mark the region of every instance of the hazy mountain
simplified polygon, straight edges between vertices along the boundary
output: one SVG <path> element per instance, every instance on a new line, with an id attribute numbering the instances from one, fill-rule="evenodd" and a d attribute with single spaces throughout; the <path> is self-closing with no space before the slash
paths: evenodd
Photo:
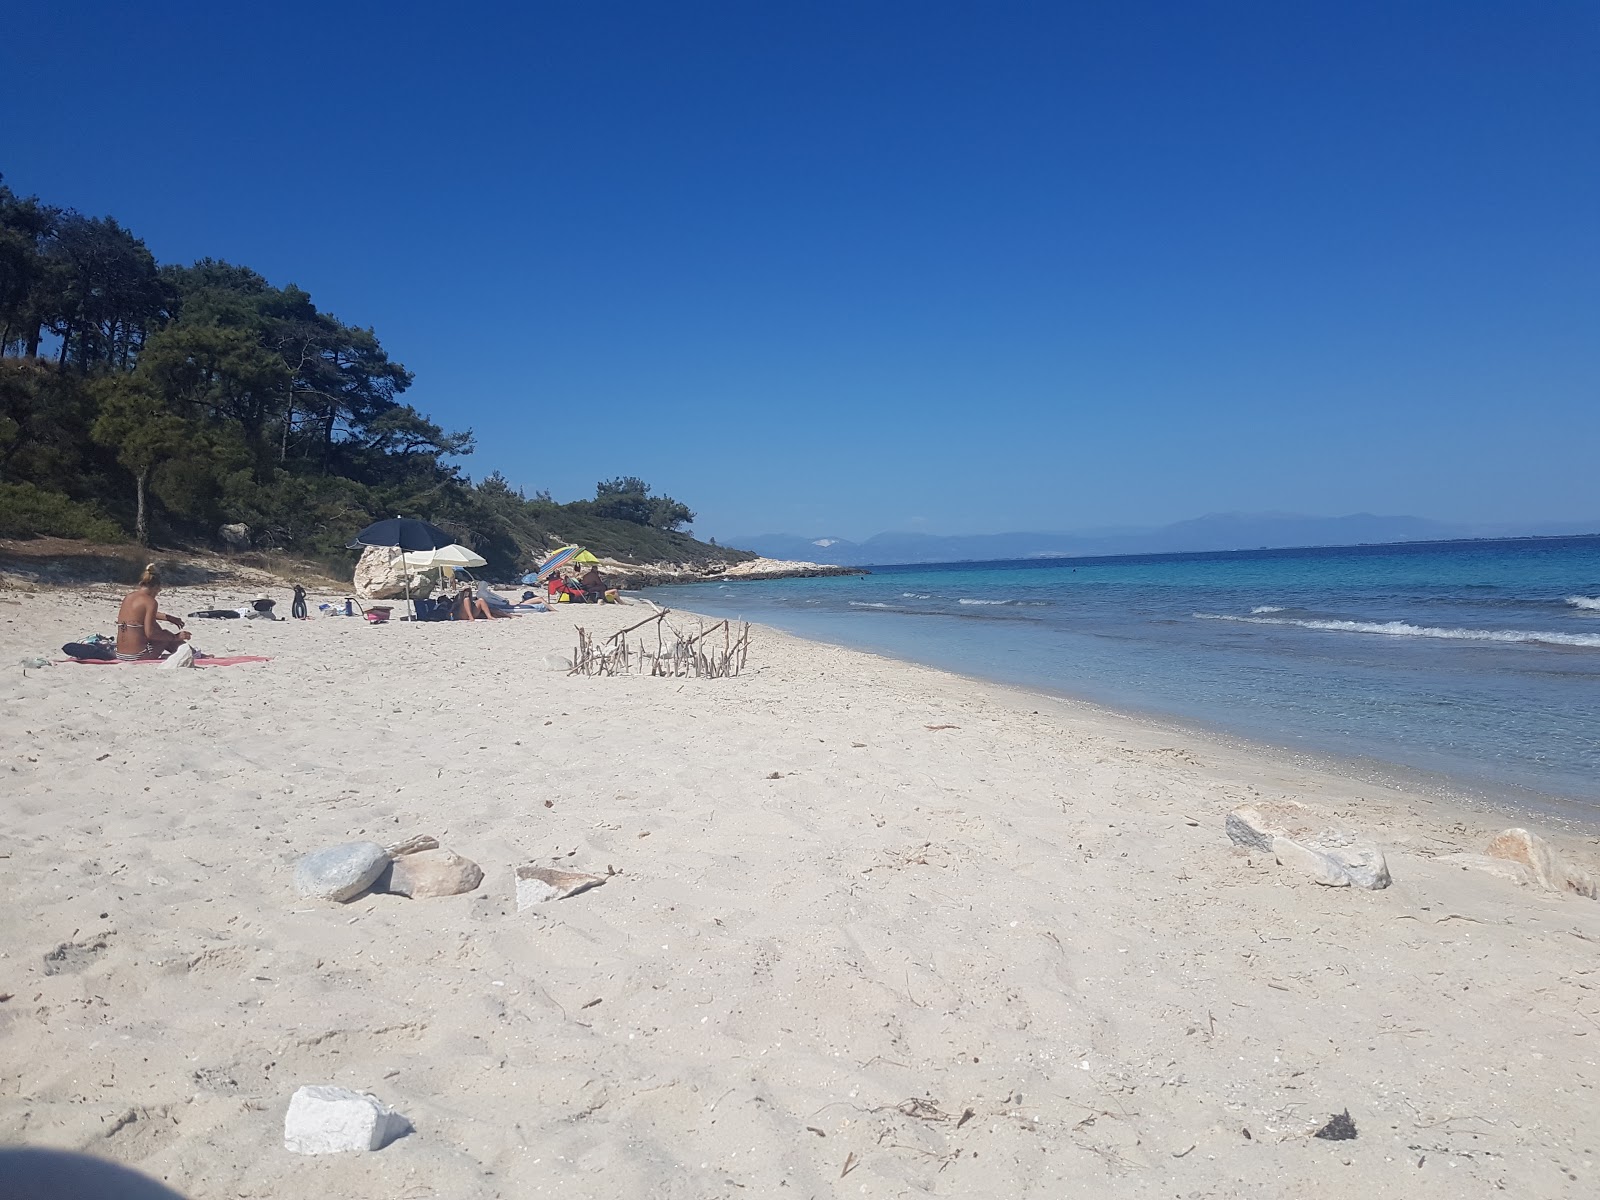
<path id="1" fill-rule="evenodd" d="M 831 536 L 808 538 L 785 534 L 769 534 L 727 539 L 728 544 L 748 548 L 769 557 L 853 566 L 859 565 L 1209 551 L 1537 535 L 1555 536 L 1600 532 L 1600 522 L 1536 522 L 1482 526 L 1441 522 L 1412 516 L 1384 516 L 1362 513 L 1338 517 L 1317 517 L 1275 513 L 1253 514 L 1213 514 L 1152 529 L 1093 530 L 1074 533 L 1008 533 L 950 536 L 914 533 L 880 533 L 859 543 Z"/>

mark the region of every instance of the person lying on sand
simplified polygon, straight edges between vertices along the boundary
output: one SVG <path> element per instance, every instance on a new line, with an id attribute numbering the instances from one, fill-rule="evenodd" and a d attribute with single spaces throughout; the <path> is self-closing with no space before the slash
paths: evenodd
<path id="1" fill-rule="evenodd" d="M 456 598 L 453 605 L 454 620 L 463 620 L 510 618 L 513 614 L 492 609 L 484 600 L 477 598 L 471 588 L 465 588 Z"/>
<path id="2" fill-rule="evenodd" d="M 118 612 L 116 626 L 116 656 L 119 661 L 134 661 L 160 658 L 191 639 L 189 632 L 173 633 L 161 628 L 157 623 L 164 621 L 183 629 L 184 620 L 159 612 L 157 597 L 162 585 L 154 563 L 145 567 L 137 587 L 123 598 Z"/>

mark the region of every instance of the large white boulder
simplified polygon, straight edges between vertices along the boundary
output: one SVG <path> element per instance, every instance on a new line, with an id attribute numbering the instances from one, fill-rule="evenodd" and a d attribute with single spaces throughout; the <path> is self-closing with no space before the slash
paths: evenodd
<path id="1" fill-rule="evenodd" d="M 375 1151 L 411 1130 L 411 1124 L 404 1116 L 370 1095 L 341 1087 L 312 1085 L 299 1088 L 292 1097 L 285 1118 L 284 1142 L 286 1150 L 305 1155 Z"/>
<path id="2" fill-rule="evenodd" d="M 370 600 L 406 598 L 408 580 L 412 599 L 429 598 L 437 584 L 440 573 L 436 570 L 425 570 L 403 566 L 400 551 L 382 547 L 368 547 L 363 552 L 354 569 L 352 587 L 359 597 Z"/>

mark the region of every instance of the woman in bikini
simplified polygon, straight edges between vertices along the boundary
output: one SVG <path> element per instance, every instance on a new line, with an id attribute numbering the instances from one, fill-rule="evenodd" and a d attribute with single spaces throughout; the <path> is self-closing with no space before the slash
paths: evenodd
<path id="1" fill-rule="evenodd" d="M 162 587 L 154 563 L 146 566 L 137 587 L 123 599 L 117 616 L 116 629 L 116 656 L 119 661 L 135 661 L 160 658 L 191 638 L 189 632 L 173 633 L 161 628 L 157 622 L 164 621 L 183 629 L 184 620 L 159 612 L 157 596 Z"/>

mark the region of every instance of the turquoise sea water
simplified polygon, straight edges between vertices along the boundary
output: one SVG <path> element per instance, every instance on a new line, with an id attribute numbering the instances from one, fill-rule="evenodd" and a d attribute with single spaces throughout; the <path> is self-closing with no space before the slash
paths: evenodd
<path id="1" fill-rule="evenodd" d="M 671 606 L 750 619 L 800 634 L 974 675 L 1197 722 L 1245 737 L 1306 751 L 1363 758 L 1436 774 L 1490 797 L 1504 791 L 1575 800 L 1580 811 L 1600 819 L 1600 537 L 883 567 L 869 576 L 657 588 L 653 598 Z"/>

